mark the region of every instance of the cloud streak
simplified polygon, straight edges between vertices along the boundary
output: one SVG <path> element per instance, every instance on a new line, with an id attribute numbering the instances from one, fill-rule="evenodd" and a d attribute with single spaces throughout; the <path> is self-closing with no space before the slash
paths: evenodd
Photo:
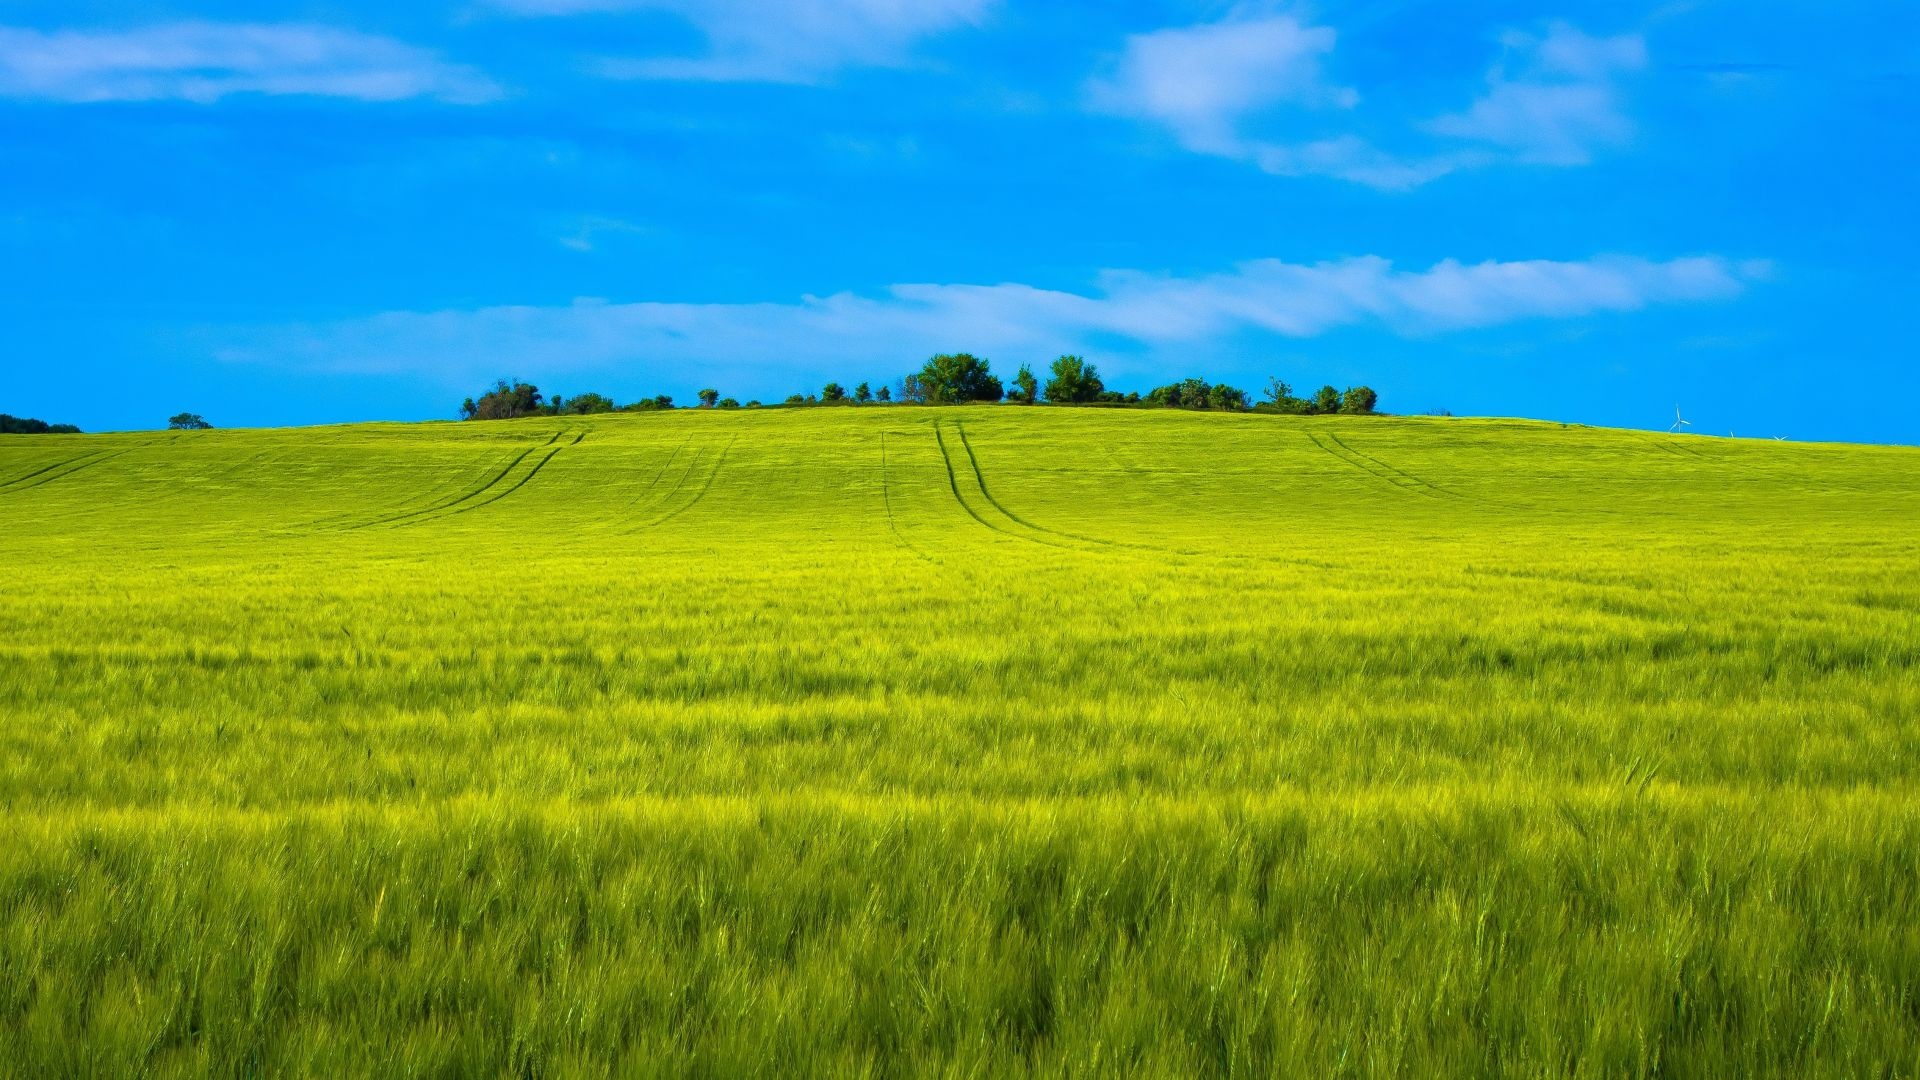
<path id="1" fill-rule="evenodd" d="M 315 25 L 183 22 L 122 31 L 48 31 L 0 27 L 0 96 L 69 103 L 178 100 L 207 104 L 237 94 L 324 96 L 374 102 L 427 98 L 466 105 L 500 98 L 502 90 L 478 70 L 442 61 L 434 53 L 387 38 Z"/>
<path id="2" fill-rule="evenodd" d="M 218 330 L 216 353 L 228 361 L 274 363 L 325 371 L 415 373 L 466 381 L 509 367 L 549 372 L 605 369 L 623 365 L 691 365 L 745 372 L 810 371 L 863 364 L 888 364 L 951 347 L 1042 355 L 1116 341 L 1138 347 L 1201 345 L 1251 330 L 1300 339 L 1351 326 L 1373 325 L 1406 336 L 1431 335 L 1535 319 L 1571 318 L 1671 304 L 1727 300 L 1767 275 L 1767 266 L 1707 256 L 1658 261 L 1618 255 L 1580 261 L 1441 262 L 1422 270 L 1401 270 L 1382 257 L 1360 257 L 1307 265 L 1259 259 L 1219 273 L 1187 277 L 1109 270 L 1085 293 L 1021 285 L 897 285 L 876 296 L 844 293 L 786 303 L 687 304 L 585 300 L 558 307 L 502 306 L 460 311 L 396 312 L 340 322 Z"/>
<path id="3" fill-rule="evenodd" d="M 609 78 L 702 81 L 818 82 L 847 67 L 897 66 L 910 60 L 914 46 L 927 37 L 984 22 L 998 0 L 783 0 L 777 4 L 759 0 L 491 0 L 495 8 L 515 15 L 538 16 L 651 12 L 672 14 L 692 24 L 708 41 L 707 55 L 604 58 L 595 65 L 596 72 Z"/>
<path id="4" fill-rule="evenodd" d="M 1593 37 L 1566 23 L 1553 23 L 1542 35 L 1511 31 L 1501 37 L 1504 54 L 1486 75 L 1486 89 L 1460 112 L 1397 124 L 1425 145 L 1405 150 L 1385 149 L 1347 129 L 1303 139 L 1262 135 L 1279 119 L 1284 127 L 1328 126 L 1326 118 L 1358 115 L 1360 92 L 1332 81 L 1325 70 L 1337 42 L 1333 28 L 1309 25 L 1290 15 L 1261 15 L 1242 10 L 1217 23 L 1161 30 L 1129 37 L 1110 74 L 1088 82 L 1088 106 L 1096 112 L 1130 117 L 1161 127 L 1188 151 L 1250 163 L 1276 176 L 1329 176 L 1383 190 L 1407 190 L 1459 171 L 1500 164 L 1585 165 L 1597 149 L 1627 143 L 1634 129 L 1625 111 L 1622 79 L 1646 66 L 1645 44 L 1639 36 Z"/>

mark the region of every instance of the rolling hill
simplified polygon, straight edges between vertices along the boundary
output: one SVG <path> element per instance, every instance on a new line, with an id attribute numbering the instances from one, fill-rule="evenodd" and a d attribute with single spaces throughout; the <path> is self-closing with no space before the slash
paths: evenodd
<path id="1" fill-rule="evenodd" d="M 1003 407 L 699 411 L 478 423 L 0 438 L 0 1042 L 0 1074 L 863 1075 L 1915 1075 L 1920 1049 L 1920 451 L 1599 430 L 1525 421 L 1237 415 Z"/>

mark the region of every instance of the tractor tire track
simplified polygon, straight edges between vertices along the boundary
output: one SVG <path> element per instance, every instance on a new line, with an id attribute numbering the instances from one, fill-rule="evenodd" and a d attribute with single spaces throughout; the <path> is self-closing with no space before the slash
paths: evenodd
<path id="1" fill-rule="evenodd" d="M 1434 491 L 1396 477 L 1391 471 L 1382 472 L 1370 467 L 1360 459 L 1342 453 L 1326 443 L 1319 436 L 1312 433 L 1306 433 L 1306 437 L 1318 448 L 1335 459 L 1357 470 L 1400 490 L 1434 499 L 1440 499 L 1444 497 Z"/>
<path id="2" fill-rule="evenodd" d="M 688 501 L 660 516 L 629 531 L 638 532 L 658 527 L 690 510 L 704 499 L 712 487 L 738 437 L 734 435 L 718 455 L 700 487 Z M 682 476 L 681 485 L 676 485 L 675 492 L 684 482 L 687 476 Z M 691 475 L 691 466 L 687 475 Z"/>
<path id="3" fill-rule="evenodd" d="M 106 450 L 97 450 L 81 454 L 77 456 L 59 461 L 0 484 L 0 491 L 66 465 L 105 454 Z"/>
<path id="4" fill-rule="evenodd" d="M 0 495 L 12 495 L 63 479 L 102 463 L 130 452 L 130 449 L 96 455 L 67 470 L 46 475 L 51 469 L 43 469 L 31 475 L 42 477 L 29 483 L 23 483 L 16 481 L 0 491 Z M 31 477 L 20 478 L 28 481 Z M 72 464 L 71 460 L 62 464 Z"/>
<path id="5" fill-rule="evenodd" d="M 994 497 L 984 479 L 983 471 L 973 450 L 962 423 L 956 420 L 955 427 L 981 493 L 988 503 L 1010 520 L 1035 531 L 1106 548 L 1120 547 L 1169 555 L 1181 555 L 1186 553 L 1149 545 L 1104 539 L 1039 525 L 1016 514 Z"/>
<path id="6" fill-rule="evenodd" d="M 907 540 L 900 528 L 891 505 L 888 477 L 888 457 L 886 445 L 887 432 L 883 430 L 879 439 L 881 463 L 880 483 L 884 506 L 889 526 L 896 539 L 901 545 L 921 559 L 930 563 L 938 563 L 935 559 Z"/>
<path id="7" fill-rule="evenodd" d="M 525 450 L 511 460 L 496 474 L 475 488 L 432 506 L 382 517 L 356 525 L 346 526 L 346 530 L 358 530 L 391 523 L 412 524 L 411 519 L 419 518 L 452 508 L 483 495 L 505 480 L 508 475 L 527 458 L 540 450 L 552 445 L 561 435 L 556 431 L 546 442 Z"/>
<path id="8" fill-rule="evenodd" d="M 1356 450 L 1347 444 L 1336 435 L 1328 433 L 1327 438 L 1351 456 L 1374 465 L 1406 480 L 1431 493 L 1436 493 L 1441 497 L 1464 500 L 1465 497 L 1391 465 L 1363 452 Z"/>
<path id="9" fill-rule="evenodd" d="M 1007 537 L 1070 551 L 1081 551 L 1085 549 L 1043 538 L 1025 534 L 993 524 L 980 514 L 961 494 L 958 487 L 957 473 L 940 425 L 936 422 L 933 429 L 949 482 L 950 490 L 955 500 L 970 517 L 986 529 Z"/>
<path id="10" fill-rule="evenodd" d="M 355 525 L 344 526 L 348 530 L 364 529 L 395 522 L 402 522 L 449 508 L 481 495 L 499 483 L 526 458 L 537 451 L 539 446 L 523 451 L 512 459 L 497 473 L 480 485 L 443 502 L 425 508 L 387 516 Z"/>
<path id="11" fill-rule="evenodd" d="M 626 504 L 625 511 L 629 512 L 635 507 L 646 501 L 675 462 L 692 441 L 692 434 L 690 434 L 677 446 L 656 472 L 650 482 Z"/>
<path id="12" fill-rule="evenodd" d="M 555 457 L 566 447 L 557 447 L 552 449 L 523 476 L 510 487 L 479 502 L 460 505 L 438 518 L 429 519 L 434 521 L 445 520 L 457 515 L 474 511 L 497 502 L 513 494 L 527 484 Z M 416 520 L 394 527 L 399 528 L 428 523 Z"/>

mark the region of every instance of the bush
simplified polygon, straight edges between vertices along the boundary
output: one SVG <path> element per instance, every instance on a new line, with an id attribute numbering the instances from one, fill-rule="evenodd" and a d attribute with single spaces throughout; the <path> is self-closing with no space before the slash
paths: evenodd
<path id="1" fill-rule="evenodd" d="M 173 430 L 206 430 L 214 427 L 199 414 L 183 412 L 170 418 L 168 424 L 169 428 Z"/>

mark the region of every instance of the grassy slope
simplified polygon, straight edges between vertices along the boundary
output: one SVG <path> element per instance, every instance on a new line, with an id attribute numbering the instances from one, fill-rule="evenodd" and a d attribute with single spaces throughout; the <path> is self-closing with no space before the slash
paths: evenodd
<path id="1" fill-rule="evenodd" d="M 0 806 L 0 1064 L 24 1075 L 120 1071 L 709 1072 L 971 1072 L 1857 1075 L 1920 1070 L 1920 453 L 1458 420 L 1287 418 L 1004 408 L 829 410 L 0 440 Z"/>

